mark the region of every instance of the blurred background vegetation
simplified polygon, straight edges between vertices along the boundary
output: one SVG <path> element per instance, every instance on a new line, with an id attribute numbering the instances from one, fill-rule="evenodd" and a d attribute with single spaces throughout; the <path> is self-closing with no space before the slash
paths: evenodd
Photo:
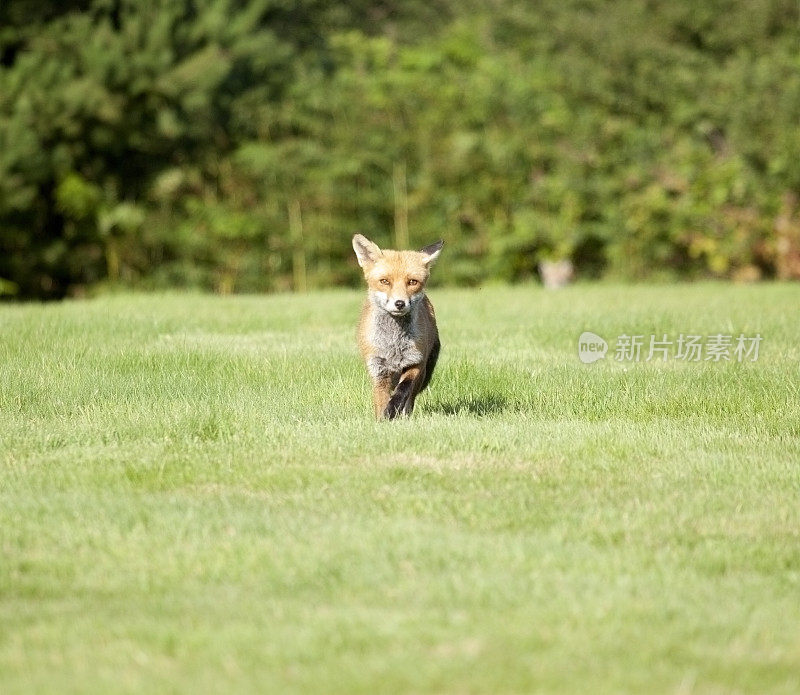
<path id="1" fill-rule="evenodd" d="M 800 4 L 795 0 L 490 0 L 354 0 L 4 0 L 0 5 L 0 295 L 57 298 L 109 286 L 193 286 L 225 293 L 298 289 L 354 283 L 359 278 L 348 239 L 357 230 L 388 246 L 420 246 L 441 237 L 447 240 L 448 261 L 436 271 L 440 281 L 463 284 L 536 278 L 539 261 L 571 259 L 580 278 L 800 278 Z"/>

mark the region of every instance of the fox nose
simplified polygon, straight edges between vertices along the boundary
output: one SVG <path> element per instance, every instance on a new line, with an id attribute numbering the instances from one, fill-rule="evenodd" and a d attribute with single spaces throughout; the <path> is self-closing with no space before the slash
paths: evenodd
<path id="1" fill-rule="evenodd" d="M 396 300 L 395 302 L 395 306 L 399 311 L 399 309 L 403 309 L 405 306 L 405 301 L 403 300 Z"/>

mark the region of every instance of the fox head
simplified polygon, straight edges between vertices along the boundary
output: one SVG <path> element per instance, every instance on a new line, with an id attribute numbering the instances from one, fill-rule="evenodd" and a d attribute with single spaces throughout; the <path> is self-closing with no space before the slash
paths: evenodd
<path id="1" fill-rule="evenodd" d="M 382 250 L 375 244 L 362 235 L 357 234 L 353 237 L 352 244 L 359 263 L 367 281 L 370 299 L 379 308 L 395 316 L 408 315 L 424 295 L 424 289 L 430 273 L 430 267 L 440 254 L 444 242 L 440 240 L 417 251 Z"/>

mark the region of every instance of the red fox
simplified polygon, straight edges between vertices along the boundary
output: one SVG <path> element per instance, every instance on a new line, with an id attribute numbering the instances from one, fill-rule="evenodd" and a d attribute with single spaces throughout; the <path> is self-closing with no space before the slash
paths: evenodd
<path id="1" fill-rule="evenodd" d="M 429 383 L 440 352 L 440 343 L 433 306 L 424 293 L 430 267 L 440 254 L 443 244 L 441 240 L 418 251 L 383 250 L 358 233 L 351 242 L 368 284 L 368 298 L 362 309 L 358 330 L 359 347 L 373 384 L 373 400 L 376 418 L 393 419 L 399 415 L 411 415 L 416 397 Z"/>

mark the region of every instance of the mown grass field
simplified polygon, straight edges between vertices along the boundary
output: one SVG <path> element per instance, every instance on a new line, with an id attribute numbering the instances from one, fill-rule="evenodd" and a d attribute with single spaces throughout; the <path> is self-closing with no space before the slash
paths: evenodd
<path id="1" fill-rule="evenodd" d="M 274 297 L 117 296 L 47 305 L 0 306 L 0 692 L 10 693 L 223 692 L 323 693 L 797 693 L 800 679 L 800 285 L 575 286 L 555 293 L 531 287 L 433 291 L 444 347 L 435 378 L 411 419 L 377 423 L 372 420 L 367 379 L 354 347 L 354 328 L 362 294 L 350 291 Z M 757 362 L 616 362 L 613 339 L 628 334 L 762 334 Z M 586 366 L 577 359 L 577 337 L 589 329 L 613 342 L 606 360 Z"/>

